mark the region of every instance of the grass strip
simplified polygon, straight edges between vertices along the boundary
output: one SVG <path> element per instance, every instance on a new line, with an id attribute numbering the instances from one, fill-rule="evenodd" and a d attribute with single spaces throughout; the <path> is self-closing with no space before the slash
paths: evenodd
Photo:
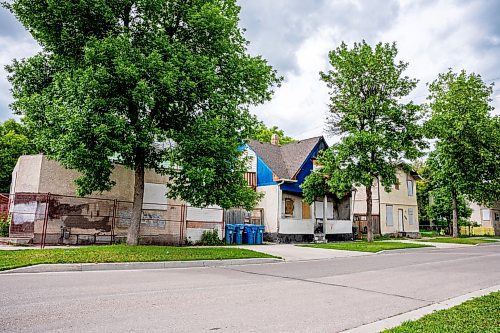
<path id="1" fill-rule="evenodd" d="M 370 243 L 363 241 L 357 241 L 353 242 L 331 243 L 318 244 L 299 245 L 305 247 L 317 248 L 339 250 L 356 251 L 363 252 L 378 252 L 384 250 L 394 250 L 401 249 L 414 248 L 429 247 L 429 245 L 409 243 L 397 242 L 391 242 L 375 241 Z"/>
<path id="2" fill-rule="evenodd" d="M 211 260 L 236 259 L 259 258 L 276 258 L 276 257 L 260 252 L 232 247 L 182 247 L 160 246 L 140 246 L 110 245 L 108 246 L 90 246 L 75 248 L 40 249 L 18 250 L 6 250 L 0 251 L 0 270 L 5 270 L 39 264 L 89 263 L 141 262 L 174 261 Z"/>
<path id="3" fill-rule="evenodd" d="M 421 240 L 417 240 L 421 242 L 443 243 L 464 244 L 474 245 L 486 243 L 495 243 L 496 241 L 491 239 L 473 238 L 458 238 L 446 237 L 442 237 L 440 238 L 436 238 Z"/>
<path id="4" fill-rule="evenodd" d="M 412 332 L 427 333 L 453 333 L 457 332 L 464 333 L 487 333 L 500 332 L 500 292 L 494 292 L 488 295 L 472 299 L 449 309 L 437 311 L 414 321 L 408 321 L 395 328 L 383 331 L 385 333 L 408 333 Z"/>

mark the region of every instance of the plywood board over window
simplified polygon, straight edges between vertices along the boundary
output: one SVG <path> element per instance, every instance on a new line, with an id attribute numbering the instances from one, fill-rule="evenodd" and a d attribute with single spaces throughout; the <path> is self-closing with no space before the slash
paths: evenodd
<path id="1" fill-rule="evenodd" d="M 311 210 L 310 205 L 305 202 L 302 202 L 302 219 L 311 219 Z"/>
<path id="2" fill-rule="evenodd" d="M 293 199 L 287 198 L 285 200 L 285 216 L 293 216 L 294 212 L 294 203 Z"/>

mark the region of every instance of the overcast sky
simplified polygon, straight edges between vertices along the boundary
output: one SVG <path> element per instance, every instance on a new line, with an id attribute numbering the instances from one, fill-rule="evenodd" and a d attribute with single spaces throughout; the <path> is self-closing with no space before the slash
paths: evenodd
<path id="1" fill-rule="evenodd" d="M 451 68 L 457 71 L 462 69 L 480 74 L 489 83 L 496 81 L 494 97 L 495 114 L 500 112 L 500 0 L 494 0 L 336 0 L 239 0 L 241 11 L 241 26 L 247 29 L 246 36 L 250 43 L 250 53 L 263 55 L 274 66 L 285 79 L 282 87 L 278 89 L 272 101 L 253 110 L 267 125 L 279 125 L 287 134 L 299 139 L 325 134 L 323 130 L 324 118 L 327 111 L 328 93 L 325 84 L 319 81 L 319 72 L 329 69 L 327 54 L 343 41 L 350 44 L 363 39 L 372 44 L 379 42 L 397 42 L 400 59 L 409 62 L 408 75 L 420 80 L 419 87 L 412 93 L 412 99 L 418 103 L 424 102 L 427 93 L 425 84 L 436 78 L 437 74 Z M 39 50 L 37 44 L 18 22 L 5 9 L 0 9 L 0 121 L 13 116 L 8 106 L 11 101 L 9 87 L 3 67 L 13 59 L 31 56 Z"/>

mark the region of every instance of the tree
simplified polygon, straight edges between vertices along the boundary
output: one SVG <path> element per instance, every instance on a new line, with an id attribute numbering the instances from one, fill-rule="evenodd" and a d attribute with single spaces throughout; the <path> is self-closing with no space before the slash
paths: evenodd
<path id="1" fill-rule="evenodd" d="M 109 190 L 114 184 L 110 178 L 113 168 L 111 157 L 119 157 L 120 163 L 135 171 L 133 209 L 127 240 L 130 245 L 138 244 L 144 188 L 144 174 L 146 167 L 170 175 L 168 196 L 181 198 L 198 206 L 217 204 L 226 209 L 228 205 L 251 206 L 259 196 L 245 185 L 241 172 L 244 163 L 237 148 L 248 133 L 249 106 L 269 100 L 272 94 L 271 86 L 280 82 L 275 71 L 262 58 L 248 55 L 246 41 L 239 26 L 239 8 L 234 0 L 88 0 L 76 1 L 14 0 L 8 7 L 41 45 L 42 52 L 30 58 L 14 62 L 7 68 L 14 98 L 13 110 L 26 116 L 27 124 L 33 129 L 36 141 L 44 145 L 48 156 L 57 160 L 65 167 L 78 170 L 82 176 L 76 180 L 79 196 Z"/>
<path id="2" fill-rule="evenodd" d="M 431 200 L 426 212 L 429 218 L 439 223 L 446 222 L 446 225 L 451 232 L 452 230 L 451 226 L 453 222 L 453 209 L 451 196 L 446 188 L 436 188 L 429 192 Z M 457 198 L 457 214 L 459 223 L 467 221 L 471 217 L 472 211 L 469 207 L 464 195 L 459 195 Z"/>
<path id="3" fill-rule="evenodd" d="M 10 191 L 11 179 L 12 173 L 19 157 L 25 154 L 29 154 L 35 152 L 28 136 L 26 128 L 21 124 L 16 122 L 14 119 L 10 119 L 0 124 L 0 193 L 7 193 Z"/>
<path id="4" fill-rule="evenodd" d="M 464 70 L 457 74 L 450 71 L 440 74 L 436 80 L 429 85 L 429 104 L 431 115 L 425 126 L 429 137 L 437 140 L 435 149 L 429 156 L 428 165 L 432 172 L 434 181 L 437 187 L 444 189 L 449 193 L 452 207 L 453 237 L 458 237 L 459 199 L 462 195 L 468 200 L 480 203 L 487 204 L 500 199 L 500 118 L 490 116 L 492 87 L 485 84 L 479 75 L 473 74 L 468 75 Z"/>
<path id="5" fill-rule="evenodd" d="M 264 142 L 271 143 L 271 138 L 273 134 L 277 134 L 279 137 L 279 143 L 283 145 L 294 142 L 296 141 L 292 138 L 285 135 L 283 130 L 279 129 L 276 125 L 269 128 L 261 121 L 255 120 L 256 122 L 255 126 L 252 133 L 251 133 L 249 138 L 259 141 Z"/>
<path id="6" fill-rule="evenodd" d="M 379 43 L 373 48 L 364 41 L 356 44 L 350 50 L 345 43 L 329 53 L 330 62 L 332 69 L 325 73 L 320 73 L 322 79 L 330 89 L 329 115 L 327 120 L 328 130 L 331 134 L 341 136 L 341 141 L 330 147 L 330 153 L 322 162 L 330 172 L 328 182 L 333 192 L 344 192 L 353 185 L 366 187 L 366 195 L 368 232 L 367 239 L 373 242 L 372 199 L 372 184 L 376 178 L 387 191 L 391 191 L 391 187 L 397 182 L 396 172 L 403 159 L 412 160 L 422 155 L 421 150 L 426 145 L 418 122 L 422 117 L 421 107 L 410 102 L 405 103 L 400 100 L 405 97 L 415 88 L 418 81 L 402 75 L 408 64 L 401 61 L 396 63 L 397 49 L 395 43 L 391 45 Z M 402 165 L 406 170 L 409 166 Z"/>

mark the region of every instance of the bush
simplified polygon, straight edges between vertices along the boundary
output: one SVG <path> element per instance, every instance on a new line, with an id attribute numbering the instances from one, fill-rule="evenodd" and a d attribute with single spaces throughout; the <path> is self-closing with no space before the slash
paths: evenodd
<path id="1" fill-rule="evenodd" d="M 0 237 L 8 237 L 9 235 L 10 216 L 0 216 Z"/>
<path id="2" fill-rule="evenodd" d="M 224 243 L 219 238 L 217 230 L 205 230 L 202 235 L 200 241 L 197 242 L 197 245 L 203 245 L 210 246 L 217 245 L 221 245 Z"/>

